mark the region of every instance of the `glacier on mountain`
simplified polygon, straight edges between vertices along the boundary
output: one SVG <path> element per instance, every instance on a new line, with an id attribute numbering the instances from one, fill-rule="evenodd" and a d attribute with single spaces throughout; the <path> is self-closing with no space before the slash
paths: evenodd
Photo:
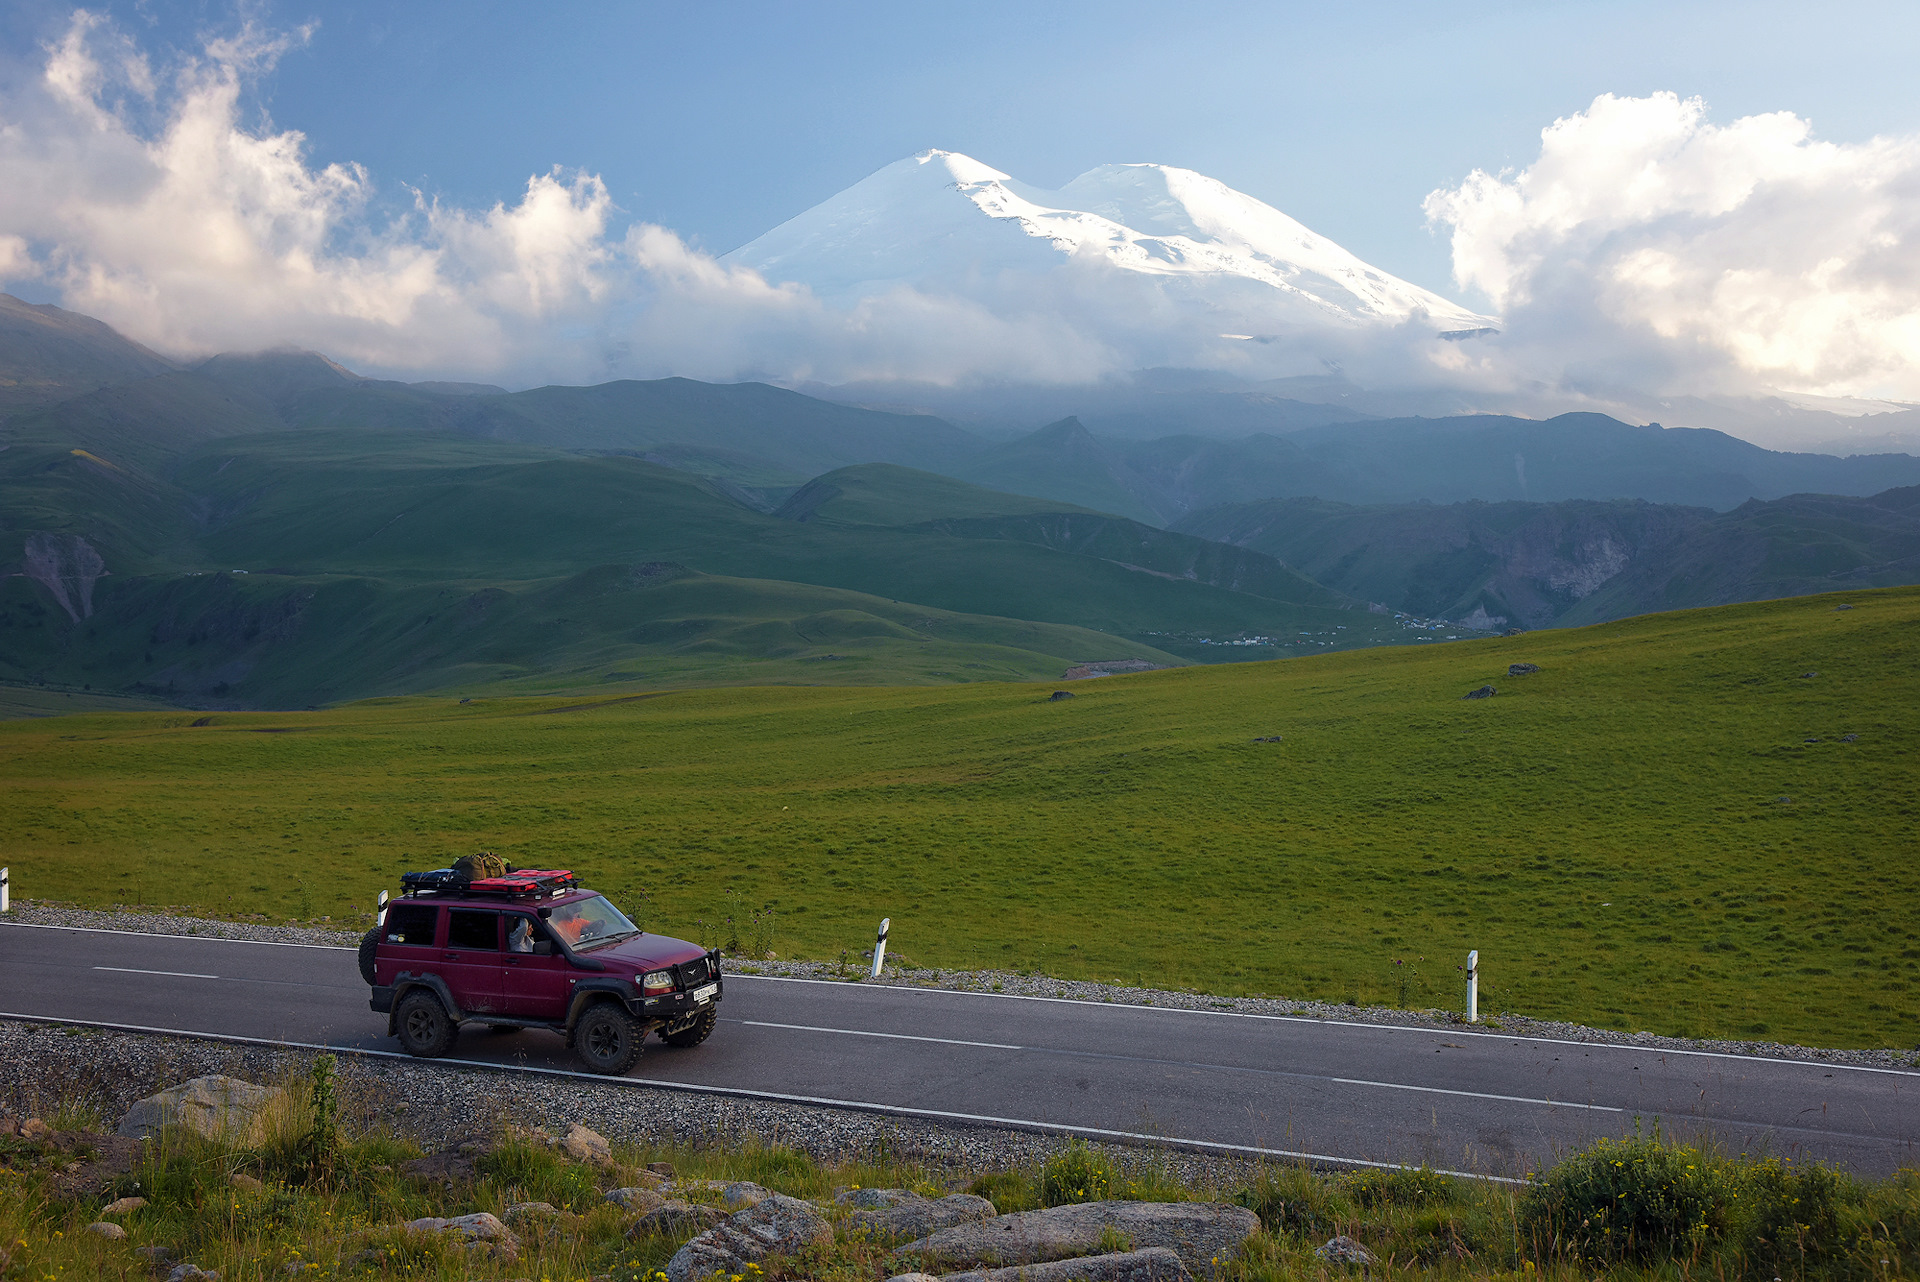
<path id="1" fill-rule="evenodd" d="M 1404 326 L 1433 335 L 1492 329 L 1498 323 L 1378 269 L 1263 202 L 1190 170 L 1151 164 L 1106 165 L 1087 171 L 1057 191 L 1037 189 L 960 153 L 932 150 L 895 162 L 725 256 L 723 262 L 752 269 L 771 281 L 803 285 L 824 300 L 843 305 L 902 289 L 972 297 L 995 305 L 1070 312 L 1125 304 L 1139 309 L 1129 327 L 1187 330 L 1190 344 L 1274 343 L 1329 332 Z"/>

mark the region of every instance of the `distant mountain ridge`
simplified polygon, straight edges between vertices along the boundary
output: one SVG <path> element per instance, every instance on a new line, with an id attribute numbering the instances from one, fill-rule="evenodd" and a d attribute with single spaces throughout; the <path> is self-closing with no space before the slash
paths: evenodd
<path id="1" fill-rule="evenodd" d="M 1768 501 L 1751 500 L 1730 511 L 1631 501 L 1519 502 L 1359 506 L 1316 499 L 1279 499 L 1215 508 L 1179 523 L 1186 532 L 1263 551 L 1331 587 L 1385 606 L 1425 617 L 1473 620 L 1481 627 L 1573 626 L 1658 611 L 1920 582 L 1920 485 L 1863 497 L 1798 494 Z"/>

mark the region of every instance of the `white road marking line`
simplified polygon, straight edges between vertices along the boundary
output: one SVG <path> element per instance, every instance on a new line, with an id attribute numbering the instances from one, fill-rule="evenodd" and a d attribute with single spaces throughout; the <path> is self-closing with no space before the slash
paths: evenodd
<path id="1" fill-rule="evenodd" d="M 209 979 L 219 979 L 217 975 L 207 974 L 106 966 L 94 966 L 92 970 L 134 974 Z"/>
<path id="2" fill-rule="evenodd" d="M 748 1026 L 890 1039 L 996 1049 L 1021 1050 L 1030 1048 L 1014 1045 L 848 1029 L 797 1025 L 748 1020 L 740 1020 L 741 1024 Z"/>
<path id="3" fill-rule="evenodd" d="M 1292 1071 L 1242 1068 L 1238 1066 L 1192 1061 L 1171 1061 L 1100 1053 L 1097 1058 L 1140 1062 L 1173 1064 L 1177 1066 L 1233 1072 L 1252 1072 L 1272 1076 L 1373 1088 L 1420 1092 L 1494 1101 L 1617 1113 L 1626 1112 L 1624 1108 L 1598 1105 L 1361 1079 L 1352 1079 Z M 1024 1046 L 838 1028 L 796 1025 L 749 1020 L 732 1021 L 747 1026 L 1001 1049 L 1076 1057 L 1083 1057 L 1089 1053 L 1072 1048 Z"/>
<path id="4" fill-rule="evenodd" d="M 1614 1050 L 1654 1056 L 1687 1056 L 1744 1061 L 1791 1067 L 1839 1070 L 1886 1075 L 1920 1077 L 1920 1072 L 1823 1060 L 1800 1060 L 1770 1056 L 1535 1036 L 1450 1029 L 1238 1011 L 1196 1009 L 1167 1006 L 1140 1006 L 1129 1003 L 927 987 L 904 984 L 881 984 L 791 976 L 756 975 L 737 971 L 724 971 L 725 979 L 826 985 L 909 993 L 1088 1006 L 1108 1011 L 1207 1016 L 1390 1032 L 1448 1036 L 1462 1035 L 1513 1044 L 1560 1045 L 1592 1050 Z"/>
<path id="5" fill-rule="evenodd" d="M 1310 1025 L 1433 1035 L 1467 1035 L 1518 1044 L 1553 1045 L 1632 1052 L 1657 1056 L 1686 1056 L 1743 1061 L 1802 1068 L 1817 1068 L 1884 1075 L 1920 1077 L 1917 1071 L 1819 1060 L 1798 1060 L 1771 1056 L 1521 1035 L 1484 1033 L 1311 1017 L 1272 1015 L 1253 1012 L 1190 1009 L 1179 1007 L 1144 1007 L 1131 1004 L 1029 995 L 932 988 L 901 984 L 877 984 L 783 976 L 756 975 L 737 971 L 723 971 L 723 978 L 845 986 L 908 993 L 933 994 L 1087 1006 L 1098 1009 L 1224 1017 Z M 0 921 L 0 927 L 59 930 L 152 938 L 194 940 L 354 952 L 354 946 L 232 939 L 218 936 L 172 935 L 147 932 Z"/>
<path id="6" fill-rule="evenodd" d="M 1415 1167 L 1397 1163 L 1168 1136 L 948 1111 L 653 1079 L 614 1077 L 574 1070 L 496 1064 L 467 1060 L 440 1060 L 437 1066 L 506 1073 L 533 1074 L 573 1079 L 606 1086 L 642 1087 L 899 1115 L 1011 1126 L 1034 1131 L 1140 1141 L 1154 1144 L 1383 1170 L 1431 1169 L 1437 1174 L 1516 1185 L 1528 1184 L 1530 1180 L 1461 1170 Z M 272 1046 L 350 1054 L 373 1058 L 419 1061 L 402 1052 L 320 1043 L 309 1043 L 94 1021 L 78 1021 L 0 1011 L 0 1019 L 15 1019 L 36 1023 L 101 1028 L 116 1031 L 178 1036 L 235 1044 Z"/>

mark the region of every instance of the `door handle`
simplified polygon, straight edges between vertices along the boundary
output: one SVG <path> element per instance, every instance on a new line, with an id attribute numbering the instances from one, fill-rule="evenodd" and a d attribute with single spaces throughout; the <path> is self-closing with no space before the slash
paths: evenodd
<path id="1" fill-rule="evenodd" d="M 450 951 L 443 954 L 443 960 L 455 961 L 459 960 L 460 953 Z"/>

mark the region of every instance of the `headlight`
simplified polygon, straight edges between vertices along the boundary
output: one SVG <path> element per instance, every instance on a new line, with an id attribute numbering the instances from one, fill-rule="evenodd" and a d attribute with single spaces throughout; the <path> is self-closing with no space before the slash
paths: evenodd
<path id="1" fill-rule="evenodd" d="M 667 971 L 656 971 L 645 974 L 642 978 L 641 985 L 643 992 L 651 994 L 671 991 L 674 986 L 672 975 Z"/>

